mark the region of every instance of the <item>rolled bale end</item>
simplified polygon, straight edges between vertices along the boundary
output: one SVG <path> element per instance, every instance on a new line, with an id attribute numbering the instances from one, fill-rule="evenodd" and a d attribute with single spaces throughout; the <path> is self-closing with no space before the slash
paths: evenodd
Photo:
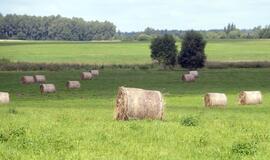
<path id="1" fill-rule="evenodd" d="M 91 80 L 93 77 L 93 75 L 89 72 L 82 72 L 81 75 L 81 80 Z"/>
<path id="2" fill-rule="evenodd" d="M 207 93 L 204 97 L 204 102 L 206 107 L 219 107 L 217 106 L 225 107 L 227 104 L 227 96 L 223 93 Z"/>
<path id="3" fill-rule="evenodd" d="M 162 94 L 158 91 L 146 90 L 141 89 L 133 88 L 120 87 L 116 98 L 115 117 L 116 120 L 120 120 L 141 119 L 153 119 L 162 120 L 163 118 L 163 114 L 165 106 Z"/>
<path id="4" fill-rule="evenodd" d="M 56 91 L 55 85 L 53 84 L 41 84 L 40 86 L 40 90 L 41 94 L 48 93 L 55 93 Z"/>
<path id="5" fill-rule="evenodd" d="M 9 93 L 5 92 L 0 92 L 0 104 L 6 104 L 10 102 Z"/>
<path id="6" fill-rule="evenodd" d="M 68 81 L 66 84 L 66 88 L 71 89 L 79 89 L 80 87 L 81 86 L 79 81 Z"/>
<path id="7" fill-rule="evenodd" d="M 194 82 L 196 78 L 195 77 L 194 75 L 190 74 L 183 74 L 181 79 L 183 80 L 181 81 L 188 82 Z"/>
<path id="8" fill-rule="evenodd" d="M 244 105 L 250 105 L 261 104 L 262 102 L 262 93 L 259 91 L 242 91 L 241 93 L 240 91 L 239 98 L 239 104 Z"/>
<path id="9" fill-rule="evenodd" d="M 99 70 L 92 70 L 89 72 L 93 75 L 91 76 L 98 76 L 99 74 Z"/>
<path id="10" fill-rule="evenodd" d="M 189 75 L 190 74 L 196 77 L 199 77 L 199 75 L 198 71 L 189 71 Z"/>
<path id="11" fill-rule="evenodd" d="M 46 77 L 43 75 L 35 75 L 34 78 L 36 83 L 46 83 Z"/>
<path id="12" fill-rule="evenodd" d="M 22 84 L 34 84 L 35 82 L 34 76 L 25 76 L 21 77 L 21 80 L 20 80 Z"/>

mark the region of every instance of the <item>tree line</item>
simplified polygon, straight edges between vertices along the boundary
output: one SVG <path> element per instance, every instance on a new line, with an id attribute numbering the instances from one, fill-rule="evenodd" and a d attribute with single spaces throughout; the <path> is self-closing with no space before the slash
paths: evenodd
<path id="1" fill-rule="evenodd" d="M 103 22 L 95 21 L 86 21 L 81 18 L 66 18 L 59 15 L 55 16 L 36 16 L 22 15 L 10 14 L 4 15 L 0 14 L 0 39 L 9 39 L 32 40 L 69 40 L 78 41 L 101 40 L 107 40 L 111 39 L 115 36 L 116 30 L 116 26 L 112 23 L 107 21 Z"/>
<path id="2" fill-rule="evenodd" d="M 255 27 L 252 29 L 238 29 L 236 25 L 232 23 L 230 23 L 222 29 L 205 30 L 201 30 L 199 31 L 205 39 L 269 39 L 270 37 L 270 25 L 266 25 L 265 27 L 259 26 Z M 158 30 L 153 28 L 147 27 L 144 31 L 140 32 L 122 32 L 118 31 L 116 34 L 116 38 L 122 40 L 130 41 L 134 40 L 141 41 L 149 41 L 157 37 L 158 36 L 162 36 L 166 34 L 173 35 L 174 38 L 178 41 L 184 38 L 187 31 L 181 30 Z"/>
<path id="3" fill-rule="evenodd" d="M 107 21 L 103 22 L 95 21 L 85 21 L 84 19 L 75 17 L 71 18 L 66 18 L 59 15 L 55 16 L 38 16 L 20 15 L 12 14 L 2 15 L 0 12 L 0 39 L 10 39 L 33 40 L 70 40 L 79 41 L 102 40 L 111 40 L 111 39 L 127 41 L 149 41 L 159 36 L 167 34 L 172 35 L 175 39 L 177 41 L 184 38 L 186 31 L 182 30 L 160 30 L 148 27 L 144 31 L 138 32 L 122 32 L 120 31 L 116 32 L 116 26 L 112 23 Z M 236 25 L 232 23 L 230 23 L 222 29 L 208 30 L 201 30 L 199 31 L 205 39 L 265 39 L 270 38 L 270 24 L 264 27 L 260 26 L 255 27 L 252 29 L 238 29 Z"/>

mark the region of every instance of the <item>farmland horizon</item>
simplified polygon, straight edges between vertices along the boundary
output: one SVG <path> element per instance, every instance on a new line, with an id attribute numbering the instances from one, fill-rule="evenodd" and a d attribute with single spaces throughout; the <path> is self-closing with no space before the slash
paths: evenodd
<path id="1" fill-rule="evenodd" d="M 266 0 L 262 0 L 254 2 L 250 0 L 246 1 L 242 0 L 236 1 L 230 0 L 226 1 L 222 0 L 216 1 L 181 1 L 171 0 L 167 2 L 150 0 L 146 1 L 140 0 L 135 1 L 131 0 L 126 1 L 122 0 L 115 0 L 107 2 L 104 2 L 96 0 L 81 0 L 77 1 L 69 0 L 65 1 L 59 0 L 56 2 L 52 0 L 49 0 L 45 2 L 39 2 L 32 0 L 15 1 L 2 0 L 0 8 L 2 14 L 16 13 L 22 15 L 32 15 L 39 16 L 60 15 L 71 18 L 74 17 L 80 17 L 88 21 L 94 20 L 103 21 L 107 20 L 114 23 L 118 27 L 117 29 L 123 32 L 141 31 L 148 27 L 152 27 L 156 29 L 166 29 L 171 30 L 175 29 L 188 30 L 192 29 L 197 30 L 222 29 L 227 23 L 235 23 L 241 29 L 250 29 L 258 25 L 264 26 L 269 25 L 268 19 L 270 18 L 268 11 L 270 4 L 270 2 Z"/>

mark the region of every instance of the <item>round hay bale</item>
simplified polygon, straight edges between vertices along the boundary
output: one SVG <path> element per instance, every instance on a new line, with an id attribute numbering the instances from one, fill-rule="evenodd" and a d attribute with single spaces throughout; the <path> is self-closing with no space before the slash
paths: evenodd
<path id="1" fill-rule="evenodd" d="M 24 84 L 31 84 L 35 83 L 35 80 L 33 76 L 25 76 L 21 77 L 21 83 Z"/>
<path id="2" fill-rule="evenodd" d="M 195 77 L 194 75 L 190 74 L 183 74 L 182 77 L 182 81 L 187 82 L 194 82 L 196 78 Z"/>
<path id="3" fill-rule="evenodd" d="M 9 93 L 5 92 L 0 92 L 0 103 L 2 104 L 6 104 L 10 102 Z"/>
<path id="4" fill-rule="evenodd" d="M 43 75 L 34 75 L 35 82 L 38 83 L 45 83 L 46 81 L 46 77 Z"/>
<path id="5" fill-rule="evenodd" d="M 53 84 L 41 84 L 40 86 L 40 90 L 42 94 L 45 93 L 55 93 L 56 91 L 55 85 Z"/>
<path id="6" fill-rule="evenodd" d="M 69 81 L 66 83 L 66 87 L 69 89 L 76 89 L 80 88 L 80 82 L 78 81 Z"/>
<path id="7" fill-rule="evenodd" d="M 204 102 L 206 107 L 219 106 L 226 106 L 227 104 L 227 96 L 223 93 L 207 93 L 204 98 Z"/>
<path id="8" fill-rule="evenodd" d="M 189 74 L 194 75 L 196 77 L 200 76 L 199 75 L 198 71 L 189 71 Z"/>
<path id="9" fill-rule="evenodd" d="M 239 98 L 239 104 L 244 105 L 248 105 L 261 104 L 262 102 L 262 93 L 259 91 L 242 91 L 241 93 L 240 91 Z"/>
<path id="10" fill-rule="evenodd" d="M 92 70 L 90 71 L 93 76 L 98 76 L 99 74 L 99 70 Z"/>
<path id="11" fill-rule="evenodd" d="M 120 120 L 139 119 L 157 119 L 162 120 L 163 118 L 163 114 L 165 106 L 162 94 L 158 91 L 146 90 L 134 88 L 119 87 L 118 94 L 116 98 L 115 117 L 116 120 Z"/>
<path id="12" fill-rule="evenodd" d="M 82 72 L 81 75 L 81 80 L 91 80 L 93 77 L 93 75 L 89 72 Z"/>

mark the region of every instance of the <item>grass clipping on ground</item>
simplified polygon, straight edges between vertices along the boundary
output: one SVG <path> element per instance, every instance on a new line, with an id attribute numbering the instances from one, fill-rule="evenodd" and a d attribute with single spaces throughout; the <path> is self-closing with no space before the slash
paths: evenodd
<path id="1" fill-rule="evenodd" d="M 116 120 L 120 120 L 141 119 L 157 119 L 162 120 L 163 118 L 163 114 L 165 106 L 164 101 L 162 94 L 158 91 L 146 90 L 134 88 L 119 87 L 118 94 L 116 99 L 115 118 Z"/>

